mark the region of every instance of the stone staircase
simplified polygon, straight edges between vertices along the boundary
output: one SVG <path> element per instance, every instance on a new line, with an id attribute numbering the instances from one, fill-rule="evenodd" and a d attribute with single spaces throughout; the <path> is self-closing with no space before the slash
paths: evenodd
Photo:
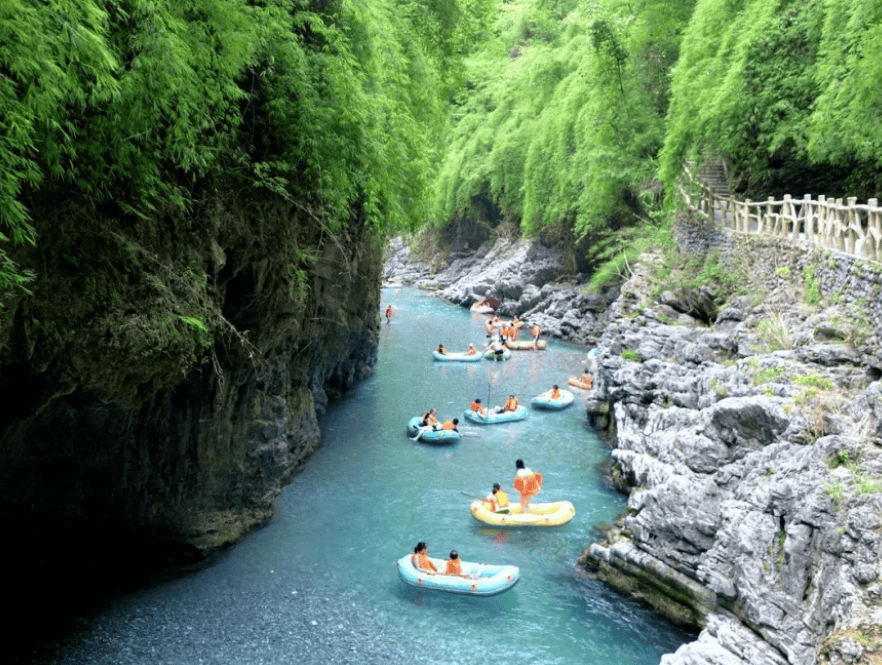
<path id="1" fill-rule="evenodd" d="M 704 163 L 700 176 L 701 180 L 705 182 L 713 191 L 717 196 L 727 198 L 731 195 L 730 194 L 726 170 L 723 162 L 709 160 Z"/>

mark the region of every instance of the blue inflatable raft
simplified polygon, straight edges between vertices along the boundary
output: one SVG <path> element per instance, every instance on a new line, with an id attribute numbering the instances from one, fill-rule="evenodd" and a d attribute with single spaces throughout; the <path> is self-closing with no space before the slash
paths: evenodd
<path id="1" fill-rule="evenodd" d="M 464 417 L 472 422 L 480 424 L 494 424 L 517 421 L 525 419 L 528 415 L 528 411 L 525 406 L 521 405 L 515 411 L 505 412 L 491 412 L 486 415 L 482 415 L 476 412 L 469 410 L 464 411 Z"/>
<path id="2" fill-rule="evenodd" d="M 458 431 L 437 429 L 439 430 L 427 430 L 421 435 L 417 441 L 430 444 L 441 445 L 445 445 L 455 443 L 461 439 L 461 435 Z M 412 438 L 419 434 L 421 417 L 417 415 L 408 421 L 406 430 L 408 437 Z"/>
<path id="3" fill-rule="evenodd" d="M 518 567 L 511 565 L 499 565 L 483 564 L 461 561 L 461 570 L 472 578 L 440 574 L 429 574 L 416 568 L 412 561 L 412 555 L 407 555 L 398 560 L 397 567 L 399 577 L 408 584 L 421 588 L 475 596 L 490 596 L 502 593 L 512 588 L 520 580 L 520 572 Z M 431 558 L 438 570 L 443 571 L 446 567 L 446 560 Z"/>
<path id="4" fill-rule="evenodd" d="M 562 409 L 572 404 L 574 398 L 573 393 L 567 390 L 561 390 L 560 398 L 552 399 L 550 390 L 535 397 L 531 401 L 531 405 L 535 408 L 541 409 L 558 410 Z"/>
<path id="5" fill-rule="evenodd" d="M 470 355 L 466 355 L 464 352 L 450 353 L 443 354 L 435 351 L 433 353 L 433 359 L 437 361 L 456 362 L 479 362 L 483 359 L 481 353 L 477 353 Z"/>

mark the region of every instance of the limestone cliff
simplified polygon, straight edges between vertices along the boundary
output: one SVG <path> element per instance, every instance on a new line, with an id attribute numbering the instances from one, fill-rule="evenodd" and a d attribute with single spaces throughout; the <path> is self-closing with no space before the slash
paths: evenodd
<path id="1" fill-rule="evenodd" d="M 608 531 L 606 541 L 589 545 L 580 561 L 586 570 L 626 593 L 646 601 L 668 617 L 703 629 L 698 640 L 663 658 L 664 665 L 813 665 L 817 663 L 878 663 L 882 652 L 882 365 L 882 267 L 799 243 L 739 238 L 702 225 L 679 227 L 679 252 L 646 254 L 619 289 L 602 295 L 584 293 L 584 276 L 567 279 L 565 253 L 535 241 L 483 242 L 475 252 L 453 252 L 429 264 L 413 262 L 411 249 L 401 242 L 391 245 L 386 278 L 401 277 L 465 306 L 487 295 L 503 300 L 500 311 L 540 322 L 547 334 L 593 346 L 586 361 L 595 379 L 587 398 L 587 418 L 612 446 L 613 478 L 629 496 L 628 513 Z"/>
<path id="2" fill-rule="evenodd" d="M 813 665 L 817 663 L 875 663 L 882 651 L 878 627 L 882 621 L 882 400 L 879 348 L 882 315 L 878 299 L 882 270 L 847 256 L 774 241 L 741 241 L 721 234 L 712 245 L 724 254 L 730 271 L 741 275 L 744 295 L 718 299 L 712 290 L 676 289 L 677 277 L 664 271 L 662 257 L 647 257 L 622 287 L 622 296 L 611 307 L 611 321 L 590 361 L 595 382 L 587 410 L 609 433 L 616 471 L 629 496 L 628 514 L 609 532 L 607 542 L 593 544 L 580 560 L 603 580 L 646 601 L 671 618 L 703 627 L 700 639 L 663 658 L 664 665 Z"/>

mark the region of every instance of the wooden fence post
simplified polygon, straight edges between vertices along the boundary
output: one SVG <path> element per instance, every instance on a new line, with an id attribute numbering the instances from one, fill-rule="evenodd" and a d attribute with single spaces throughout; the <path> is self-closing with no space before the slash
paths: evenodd
<path id="1" fill-rule="evenodd" d="M 848 207 L 846 220 L 847 224 L 847 242 L 848 252 L 855 255 L 858 248 L 858 242 L 860 238 L 860 224 L 859 217 L 853 206 L 856 205 L 857 197 L 847 197 Z"/>
<path id="2" fill-rule="evenodd" d="M 847 251 L 845 234 L 843 232 L 844 225 L 842 219 L 842 198 L 836 198 L 834 202 L 835 204 L 833 211 L 835 215 L 834 223 L 836 231 L 836 248 L 842 251 Z"/>
<path id="3" fill-rule="evenodd" d="M 813 212 L 812 199 L 810 194 L 804 194 L 802 211 L 804 220 L 804 231 L 806 240 L 813 243 L 815 238 L 814 226 L 815 222 Z"/>
<path id="4" fill-rule="evenodd" d="M 868 199 L 867 232 L 871 240 L 871 245 L 869 254 L 871 259 L 877 261 L 882 261 L 882 230 L 882 226 L 880 226 L 880 211 L 877 198 Z"/>

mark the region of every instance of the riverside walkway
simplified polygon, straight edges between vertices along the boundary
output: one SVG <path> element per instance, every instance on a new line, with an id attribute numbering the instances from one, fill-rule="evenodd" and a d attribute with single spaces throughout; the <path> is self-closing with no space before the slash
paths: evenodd
<path id="1" fill-rule="evenodd" d="M 882 262 L 882 210 L 876 198 L 868 199 L 867 204 L 858 204 L 856 197 L 828 199 L 822 194 L 815 199 L 807 193 L 801 200 L 785 194 L 779 201 L 770 196 L 766 201 L 739 200 L 729 195 L 728 191 L 708 184 L 713 181 L 704 174 L 697 185 L 698 193 L 683 191 L 687 206 L 706 219 L 712 219 L 716 225 L 741 233 L 769 235 L 795 241 L 799 240 L 876 262 Z"/>

